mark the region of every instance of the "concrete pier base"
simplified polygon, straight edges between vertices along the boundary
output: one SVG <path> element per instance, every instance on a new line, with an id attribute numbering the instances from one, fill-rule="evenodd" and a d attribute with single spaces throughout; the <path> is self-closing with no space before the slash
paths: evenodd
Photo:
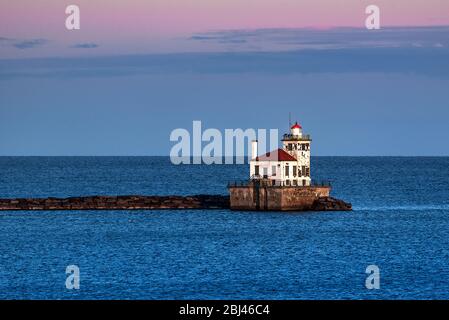
<path id="1" fill-rule="evenodd" d="M 273 186 L 265 184 L 260 184 L 256 182 L 239 185 L 237 184 L 227 186 L 230 193 L 230 209 L 235 210 L 275 211 L 317 211 L 319 206 L 323 211 L 328 210 L 351 210 L 351 205 L 340 200 L 334 199 L 329 196 L 331 188 L 330 186 Z M 325 205 L 332 203 L 334 205 Z"/>

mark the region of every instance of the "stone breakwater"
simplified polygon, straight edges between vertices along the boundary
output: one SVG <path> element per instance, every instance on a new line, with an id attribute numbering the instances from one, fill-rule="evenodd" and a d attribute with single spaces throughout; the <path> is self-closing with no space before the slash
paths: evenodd
<path id="1" fill-rule="evenodd" d="M 133 196 L 95 196 L 60 198 L 26 198 L 0 199 L 0 211 L 15 210 L 20 210 L 24 211 L 31 210 L 150 210 L 169 209 L 173 210 L 180 209 L 230 209 L 230 197 L 222 195 L 205 195 L 183 196 Z M 348 211 L 352 209 L 351 204 L 345 202 L 331 197 L 324 197 L 316 199 L 310 211 Z"/>
<path id="2" fill-rule="evenodd" d="M 93 196 L 81 197 L 59 198 L 28 198 L 6 199 L 0 199 L 0 210 L 144 210 L 167 209 L 225 209 L 229 208 L 229 196 L 213 195 L 177 196 L 133 196 Z"/>

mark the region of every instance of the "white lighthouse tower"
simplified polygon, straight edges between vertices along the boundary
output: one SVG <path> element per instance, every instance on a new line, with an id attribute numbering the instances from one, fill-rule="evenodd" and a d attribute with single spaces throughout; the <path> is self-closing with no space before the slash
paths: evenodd
<path id="1" fill-rule="evenodd" d="M 311 141 L 310 135 L 304 135 L 302 129 L 301 125 L 296 122 L 290 129 L 290 134 L 284 134 L 282 141 L 283 145 L 283 149 L 293 156 L 297 161 L 297 168 L 296 177 L 299 181 L 299 185 L 308 186 L 311 184 L 310 167 L 310 151 Z"/>
<path id="2" fill-rule="evenodd" d="M 282 149 L 279 149 L 269 152 L 264 155 L 258 156 L 257 151 L 257 141 L 253 141 L 252 150 L 252 158 L 250 162 L 250 179 L 267 180 L 270 184 L 280 186 L 311 186 L 310 165 L 310 149 L 311 139 L 309 135 L 303 135 L 302 128 L 297 122 L 290 128 L 290 133 L 284 135 L 282 141 L 283 145 Z"/>

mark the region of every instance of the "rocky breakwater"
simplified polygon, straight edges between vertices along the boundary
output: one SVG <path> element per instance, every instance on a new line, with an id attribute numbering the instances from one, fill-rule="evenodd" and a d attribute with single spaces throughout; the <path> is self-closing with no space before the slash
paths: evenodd
<path id="1" fill-rule="evenodd" d="M 225 209 L 229 208 L 229 196 L 215 195 L 197 195 L 193 196 L 93 196 L 81 197 L 59 198 L 28 198 L 0 199 L 0 211 L 3 210 L 145 210 L 168 209 Z"/>
<path id="2" fill-rule="evenodd" d="M 59 198 L 50 197 L 48 198 L 26 198 L 0 199 L 0 211 L 17 210 L 27 211 L 28 210 L 157 210 L 168 209 L 172 210 L 183 209 L 230 209 L 230 196 L 218 195 L 171 196 L 143 196 L 133 195 L 131 196 L 91 196 L 81 197 Z M 331 197 L 321 197 L 315 201 L 310 211 L 347 211 L 352 210 L 351 204 Z"/>

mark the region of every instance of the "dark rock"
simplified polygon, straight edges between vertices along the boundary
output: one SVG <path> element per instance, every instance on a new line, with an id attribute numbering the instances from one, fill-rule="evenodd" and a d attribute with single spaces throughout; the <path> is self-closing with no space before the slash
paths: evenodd
<path id="1" fill-rule="evenodd" d="M 312 211 L 351 211 L 352 209 L 352 204 L 346 202 L 342 200 L 336 199 L 332 197 L 321 197 L 323 198 L 319 198 L 313 203 L 312 207 Z"/>

